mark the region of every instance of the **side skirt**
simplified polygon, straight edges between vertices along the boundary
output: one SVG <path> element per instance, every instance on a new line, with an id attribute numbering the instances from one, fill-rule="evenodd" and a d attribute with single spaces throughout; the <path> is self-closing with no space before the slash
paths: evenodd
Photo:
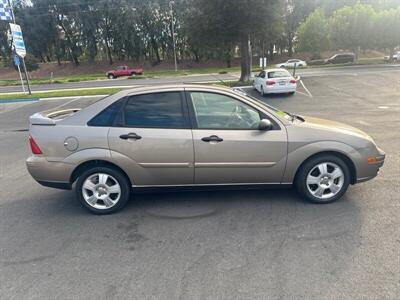
<path id="1" fill-rule="evenodd" d="M 284 183 L 280 184 L 226 184 L 204 185 L 175 185 L 153 186 L 132 186 L 133 193 L 140 193 L 163 192 L 176 192 L 199 191 L 221 191 L 244 190 L 252 190 L 275 189 L 286 189 L 292 187 L 292 183 Z"/>

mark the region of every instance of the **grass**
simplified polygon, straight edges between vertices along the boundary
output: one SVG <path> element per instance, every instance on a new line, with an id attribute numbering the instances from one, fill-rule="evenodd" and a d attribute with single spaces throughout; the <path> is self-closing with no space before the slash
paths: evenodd
<path id="1" fill-rule="evenodd" d="M 234 72 L 240 72 L 240 67 L 233 67 L 229 68 L 225 67 L 207 67 L 205 68 L 195 68 L 179 70 L 176 72 L 172 70 L 145 71 L 144 75 L 134 76 L 129 78 L 133 80 L 149 78 L 164 77 L 185 76 L 207 74 L 226 74 Z M 87 74 L 58 77 L 52 79 L 48 78 L 35 78 L 30 81 L 32 85 L 39 84 L 52 84 L 59 83 L 57 84 L 87 81 L 106 79 L 104 73 L 95 73 L 93 74 Z M 353 64 L 343 64 L 321 65 L 309 66 L 309 68 L 322 68 L 343 66 L 364 65 L 382 64 L 384 62 L 383 58 L 364 58 Z M 0 80 L 0 86 L 13 86 L 20 85 L 20 80 Z M 260 71 L 259 65 L 253 67 L 252 72 L 256 73 Z M 274 65 L 270 65 L 267 67 L 274 67 Z"/>
<path id="2" fill-rule="evenodd" d="M 20 99 L 22 100 L 40 98 L 65 97 L 74 96 L 79 96 L 102 95 L 106 95 L 113 94 L 122 90 L 121 88 L 98 88 L 94 89 L 90 89 L 68 90 L 63 90 L 47 92 L 33 92 L 31 96 L 24 93 L 20 93 L 0 94 L 0 104 L 2 99 Z"/>
<path id="3" fill-rule="evenodd" d="M 133 76 L 129 78 L 134 80 L 139 79 L 162 77 L 186 76 L 200 74 L 208 74 L 212 73 L 221 74 L 226 74 L 232 72 L 240 72 L 240 67 L 223 68 L 219 67 L 209 67 L 205 68 L 201 68 L 183 69 L 176 72 L 172 70 L 168 70 L 146 71 L 143 75 Z M 95 73 L 93 74 L 87 74 L 58 77 L 52 79 L 48 78 L 39 78 L 31 79 L 30 82 L 32 85 L 39 84 L 57 84 L 86 81 L 99 80 L 106 80 L 105 73 Z M 0 80 L 0 86 L 12 86 L 21 85 L 20 80 Z"/>

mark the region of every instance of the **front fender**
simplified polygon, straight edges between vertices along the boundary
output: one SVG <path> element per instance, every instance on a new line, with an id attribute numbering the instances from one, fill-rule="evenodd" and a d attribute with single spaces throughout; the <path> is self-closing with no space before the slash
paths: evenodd
<path id="1" fill-rule="evenodd" d="M 312 156 L 320 153 L 329 152 L 335 152 L 344 155 L 350 159 L 356 167 L 357 172 L 357 164 L 354 162 L 360 161 L 360 155 L 358 151 L 349 145 L 347 144 L 334 141 L 322 141 L 316 142 L 295 146 L 290 149 L 288 153 L 287 160 L 286 168 L 282 179 L 282 183 L 293 183 L 296 173 L 299 168 L 303 162 Z"/>

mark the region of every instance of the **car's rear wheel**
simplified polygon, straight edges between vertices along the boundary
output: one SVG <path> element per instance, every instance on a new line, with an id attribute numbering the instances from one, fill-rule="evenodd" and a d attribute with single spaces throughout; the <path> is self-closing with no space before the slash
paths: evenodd
<path id="1" fill-rule="evenodd" d="M 94 167 L 83 172 L 79 177 L 77 181 L 76 188 L 77 197 L 81 204 L 92 213 L 99 214 L 108 214 L 113 213 L 123 208 L 129 200 L 130 192 L 130 185 L 126 177 L 118 171 L 112 168 L 106 167 Z"/>
<path id="2" fill-rule="evenodd" d="M 341 198 L 346 192 L 350 182 L 350 172 L 348 167 L 344 161 L 338 157 L 333 155 L 323 155 L 312 158 L 302 166 L 297 175 L 295 184 L 298 191 L 305 199 L 313 203 L 323 204 L 335 202 Z"/>
<path id="3" fill-rule="evenodd" d="M 112 74 L 109 74 L 107 77 L 110 79 L 114 79 L 116 77 Z"/>

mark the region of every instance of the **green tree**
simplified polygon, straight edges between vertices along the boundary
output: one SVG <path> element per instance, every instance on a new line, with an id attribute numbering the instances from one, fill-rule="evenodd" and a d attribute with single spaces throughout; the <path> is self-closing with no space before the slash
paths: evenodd
<path id="1" fill-rule="evenodd" d="M 358 3 L 353 7 L 344 7 L 334 12 L 330 22 L 330 40 L 336 49 L 351 49 L 356 55 L 357 60 L 360 48 L 364 50 L 370 48 L 374 43 L 372 34 L 373 30 L 373 23 L 375 12 L 372 6 Z"/>
<path id="2" fill-rule="evenodd" d="M 378 12 L 374 21 L 374 29 L 373 34 L 376 47 L 382 49 L 389 49 L 391 57 L 393 55 L 394 49 L 400 45 L 400 8 L 386 10 Z"/>
<path id="3" fill-rule="evenodd" d="M 328 30 L 328 21 L 321 9 L 317 9 L 302 23 L 298 29 L 297 34 L 297 50 L 304 51 L 313 52 L 315 56 L 319 56 L 321 51 L 329 49 Z"/>

